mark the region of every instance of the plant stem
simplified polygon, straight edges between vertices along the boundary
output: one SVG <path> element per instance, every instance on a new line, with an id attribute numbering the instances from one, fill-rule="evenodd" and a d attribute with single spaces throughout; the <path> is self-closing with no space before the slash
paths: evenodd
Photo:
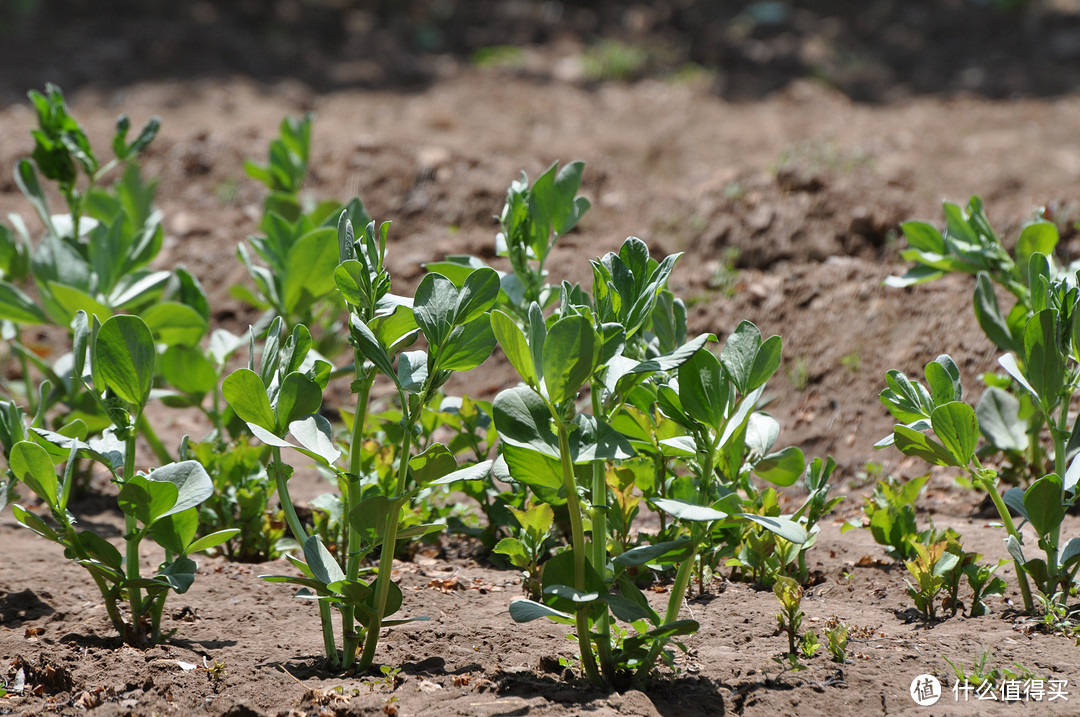
<path id="1" fill-rule="evenodd" d="M 140 567 L 139 546 L 142 536 L 139 530 L 135 516 L 125 514 L 126 572 L 126 580 L 131 581 L 140 579 Z M 135 416 L 134 424 L 128 427 L 125 442 L 125 454 L 122 487 L 133 479 L 135 472 L 136 432 L 134 428 L 141 418 L 141 413 Z M 128 587 L 128 595 L 131 614 L 131 634 L 125 633 L 125 641 L 132 645 L 131 640 L 138 635 L 140 618 L 143 612 L 141 590 L 137 587 Z"/>
<path id="2" fill-rule="evenodd" d="M 990 496 L 1009 535 L 1021 543 L 1021 538 L 1013 522 L 1009 511 L 993 482 L 989 478 L 982 476 L 981 467 L 979 472 L 972 472 L 972 476 L 977 484 L 982 486 Z M 1014 564 L 1026 611 L 1032 611 L 1034 606 L 1026 571 L 1018 560 L 1014 559 Z"/>
<path id="3" fill-rule="evenodd" d="M 294 538 L 302 547 L 309 536 L 298 517 L 288 491 L 287 478 L 282 467 L 281 451 L 278 446 L 271 447 L 274 468 L 275 480 L 281 506 L 285 513 L 286 519 Z M 338 664 L 338 659 L 330 609 L 330 605 L 324 600 L 318 600 L 324 644 L 328 664 L 335 669 Z"/>
<path id="4" fill-rule="evenodd" d="M 357 581 L 361 556 L 360 534 L 352 527 L 351 516 L 360 503 L 361 483 L 360 479 L 361 463 L 361 448 L 363 440 L 370 390 L 375 377 L 375 370 L 370 370 L 361 380 L 360 389 L 358 393 L 351 440 L 349 448 L 349 462 L 347 508 L 346 518 L 348 526 L 346 580 Z M 348 604 L 342 608 L 343 637 L 343 668 L 348 669 L 354 663 L 359 643 L 359 637 L 355 623 L 355 606 Z M 354 366 L 363 367 L 363 356 L 359 350 L 354 350 Z"/>
<path id="5" fill-rule="evenodd" d="M 691 552 L 681 564 L 677 573 L 674 585 L 672 587 L 663 624 L 667 625 L 677 620 L 679 611 L 691 580 L 696 559 L 699 541 L 695 534 L 692 544 Z M 639 667 L 635 675 L 635 679 L 640 681 L 648 675 L 663 647 L 663 642 L 658 639 L 654 643 L 645 659 Z"/>
<path id="6" fill-rule="evenodd" d="M 394 491 L 395 496 L 391 503 L 386 523 L 375 586 L 376 603 L 367 631 L 363 652 L 357 664 L 357 670 L 366 670 L 372 664 L 376 650 L 390 585 L 400 512 L 404 501 L 400 496 L 404 493 L 405 484 L 408 475 L 409 455 L 411 446 L 412 428 L 407 402 L 402 394 L 403 420 L 405 429 L 399 456 L 399 469 Z M 418 408 L 417 415 L 422 410 Z"/>
<path id="7" fill-rule="evenodd" d="M 586 547 L 581 513 L 581 509 L 570 451 L 567 425 L 558 419 L 558 436 L 564 487 L 572 533 L 572 549 L 575 573 L 575 589 L 583 593 L 587 590 L 586 571 Z M 582 606 L 575 609 L 576 627 L 583 668 L 590 682 L 599 687 L 605 687 L 605 682 L 598 671 L 592 649 L 587 606 Z"/>
<path id="8" fill-rule="evenodd" d="M 607 523 L 608 493 L 605 477 L 606 465 L 604 461 L 593 461 L 592 466 L 591 507 L 590 513 L 592 528 L 592 565 L 606 585 L 608 527 Z M 598 620 L 597 629 L 597 650 L 601 669 L 605 678 L 609 684 L 614 684 L 616 676 L 614 663 L 611 658 L 611 636 L 609 611 L 605 609 Z M 598 418 L 602 416 L 599 386 L 594 386 L 591 395 L 593 414 Z"/>

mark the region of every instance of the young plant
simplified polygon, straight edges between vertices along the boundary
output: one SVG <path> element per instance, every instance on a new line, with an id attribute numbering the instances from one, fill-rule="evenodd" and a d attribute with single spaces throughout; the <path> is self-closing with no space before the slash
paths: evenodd
<path id="1" fill-rule="evenodd" d="M 193 460 L 171 463 L 145 474 L 136 474 L 136 426 L 150 396 L 154 373 L 155 351 L 153 334 L 139 317 L 123 315 L 90 325 L 82 311 L 76 315 L 73 381 L 90 382 L 89 391 L 113 422 L 112 432 L 95 445 L 85 442 L 85 433 L 62 435 L 38 429 L 6 448 L 12 473 L 46 503 L 59 530 L 18 504 L 13 507 L 15 519 L 38 534 L 65 547 L 65 554 L 89 570 L 102 595 L 111 621 L 126 643 L 140 648 L 158 642 L 165 601 L 170 590 L 183 593 L 192 585 L 197 565 L 190 555 L 219 545 L 238 531 L 230 528 L 196 539 L 199 517 L 197 506 L 211 494 L 213 486 L 203 467 Z M 87 457 L 108 469 L 119 486 L 118 504 L 125 517 L 125 554 L 92 530 L 78 530 L 68 507 L 76 461 Z M 140 575 L 140 546 L 145 539 L 152 539 L 165 549 L 165 558 L 151 578 Z M 127 601 L 127 617 L 121 612 L 121 603 Z M 59 476 L 56 464 L 65 465 Z M 5 440 L 13 435 L 6 429 Z"/>
<path id="2" fill-rule="evenodd" d="M 690 403 L 694 415 L 716 419 L 718 436 L 700 450 L 712 462 L 724 425 L 730 420 L 740 442 L 749 416 L 734 398 L 733 381 L 745 389 L 746 382 L 767 379 L 770 353 L 780 340 L 770 341 L 765 358 L 759 359 L 761 339 L 755 344 L 745 325 L 729 343 L 729 373 L 721 374 L 721 363 L 703 348 L 705 335 L 661 355 L 656 314 L 675 255 L 655 263 L 640 240 L 630 237 L 619 250 L 594 262 L 594 299 L 564 283 L 556 314 L 546 321 L 537 302 L 530 307 L 524 331 L 506 312 L 493 311 L 491 321 L 501 347 L 525 384 L 499 393 L 493 405 L 493 418 L 503 444 L 502 464 L 496 462 L 495 473 L 529 485 L 543 501 L 565 503 L 571 526 L 571 546 L 544 564 L 542 601 L 519 600 L 511 604 L 511 616 L 519 622 L 544 617 L 575 626 L 585 675 L 596 685 L 617 687 L 645 677 L 673 639 L 698 629 L 695 621 L 677 619 L 701 547 L 708 544 L 712 525 L 754 522 L 771 527 L 794 542 L 804 542 L 806 531 L 789 519 L 758 516 L 743 512 L 738 499 L 724 501 L 719 475 L 707 464 L 695 464 L 697 475 L 652 503 L 679 524 L 674 540 L 636 547 L 609 558 L 607 463 L 624 463 L 634 452 L 627 437 L 619 434 L 608 420 L 631 405 L 634 413 L 626 423 L 636 442 L 655 448 L 662 443 L 648 432 L 654 410 L 677 406 L 684 425 L 699 425 L 681 407 Z M 628 574 L 631 569 L 654 564 L 679 566 L 664 616 L 652 609 Z M 630 624 L 638 634 L 622 640 L 616 639 L 611 616 Z M 589 384 L 592 413 L 580 412 L 575 404 L 579 391 Z M 736 448 L 725 445 L 725 457 L 738 452 L 733 478 L 745 461 L 743 442 Z M 693 438 L 683 437 L 676 447 L 685 456 Z M 585 540 L 586 520 L 591 530 L 591 543 Z M 646 337 L 650 320 L 658 332 Z M 715 381 L 704 381 L 702 374 L 715 375 Z M 669 379 L 678 370 L 678 384 Z M 709 394 L 724 389 L 722 398 Z M 666 404 L 657 395 L 668 395 Z"/>
<path id="3" fill-rule="evenodd" d="M 979 436 L 1000 423 L 1001 415 L 978 412 L 963 401 L 958 369 L 952 359 L 944 355 L 927 365 L 926 375 L 931 391 L 895 370 L 888 374 L 889 387 L 882 394 L 882 401 L 903 424 L 895 426 L 893 434 L 877 445 L 895 444 L 905 454 L 917 456 L 937 465 L 957 467 L 967 471 L 973 485 L 989 494 L 1008 533 L 1007 547 L 1014 560 L 1026 610 L 1034 608 L 1028 577 L 1034 580 L 1038 589 L 1045 594 L 1068 593 L 1080 568 L 1080 537 L 1063 543 L 1060 533 L 1066 511 L 1075 501 L 1080 468 L 1071 457 L 1080 443 L 1080 420 L 1070 427 L 1068 407 L 1080 379 L 1080 330 L 1073 327 L 1080 319 L 1080 291 L 1073 280 L 1051 280 L 1048 258 L 1036 251 L 1029 260 L 1034 306 L 1040 310 L 1024 323 L 1022 365 L 1013 354 L 1004 354 L 998 361 L 1028 395 L 1038 410 L 1049 434 L 1055 471 L 1034 481 L 1027 489 L 1012 488 L 1002 496 L 997 492 L 997 472 L 983 466 L 976 452 Z M 1045 558 L 1033 557 L 1009 514 L 1011 508 L 1033 527 Z M 931 429 L 934 438 L 924 433 Z"/>
<path id="4" fill-rule="evenodd" d="M 777 579 L 773 587 L 774 594 L 781 605 L 781 610 L 776 616 L 778 633 L 786 633 L 788 640 L 788 656 L 797 657 L 798 653 L 799 632 L 804 616 L 801 610 L 801 601 L 803 597 L 803 588 L 794 579 L 782 576 Z"/>
<path id="5" fill-rule="evenodd" d="M 943 203 L 946 225 L 944 233 L 924 222 L 910 221 L 901 225 L 910 246 L 901 255 L 916 264 L 902 277 L 892 277 L 884 282 L 889 286 L 906 287 L 932 280 L 950 273 L 962 272 L 977 276 L 973 304 L 975 316 L 986 337 L 1001 351 L 1014 353 L 1019 366 L 1023 367 L 1026 325 L 1033 315 L 1044 308 L 1045 290 L 1039 277 L 1052 283 L 1066 278 L 1067 272 L 1056 264 L 1053 257 L 1059 238 L 1057 226 L 1040 218 L 1023 226 L 1011 255 L 992 228 L 980 198 L 974 195 L 965 208 L 950 202 Z M 1045 447 L 1040 439 L 1046 417 L 1022 386 L 1008 377 L 987 375 L 991 388 L 983 396 L 977 409 L 981 420 L 986 415 L 990 420 L 980 423 L 980 429 L 987 442 L 982 454 L 1001 452 L 1013 467 L 1003 475 L 1035 479 L 1047 472 Z M 994 291 L 994 283 L 1007 290 L 1016 301 L 1012 307 L 1003 312 Z M 1032 271 L 1030 261 L 1036 255 L 1040 255 L 1039 264 L 1045 265 L 1045 270 Z"/>
<path id="6" fill-rule="evenodd" d="M 245 163 L 245 172 L 268 187 L 260 229 L 264 235 L 249 237 L 247 244 L 238 244 L 238 256 L 247 269 L 255 289 L 237 285 L 231 291 L 233 295 L 266 312 L 263 327 L 275 317 L 282 317 L 287 328 L 301 323 L 314 332 L 319 351 L 330 356 L 342 348 L 337 337 L 345 332 L 335 329 L 341 305 L 335 282 L 335 270 L 340 260 L 338 243 L 334 240 L 343 210 L 354 227 L 365 227 L 371 220 L 358 197 L 345 205 L 331 199 L 306 208 L 299 194 L 307 173 L 314 115 L 309 113 L 302 118 L 287 117 L 281 123 L 279 136 L 270 143 L 268 163 L 262 165 L 249 161 Z"/>
<path id="7" fill-rule="evenodd" d="M 827 627 L 825 633 L 827 641 L 827 649 L 833 661 L 842 664 L 847 663 L 847 652 L 849 629 L 850 628 L 846 625 L 837 621 L 834 625 Z"/>
<path id="8" fill-rule="evenodd" d="M 916 554 L 915 558 L 905 563 L 906 568 L 914 579 L 914 583 L 906 579 L 909 595 L 922 615 L 927 626 L 935 620 L 937 596 L 946 588 L 948 581 L 947 574 L 958 567 L 959 559 L 955 554 L 946 551 L 948 541 L 942 541 L 929 545 L 913 541 L 912 546 Z"/>
<path id="9" fill-rule="evenodd" d="M 542 590 L 540 562 L 547 556 L 550 546 L 551 529 L 554 522 L 554 512 L 549 504 L 541 503 L 530 507 L 526 510 L 510 509 L 520 527 L 516 537 L 502 538 L 492 551 L 505 555 L 513 565 L 523 570 L 522 589 L 530 599 L 536 600 L 540 599 Z"/>
<path id="10" fill-rule="evenodd" d="M 302 371 L 312 341 L 304 326 L 295 327 L 292 338 L 281 347 L 279 359 L 264 362 L 260 376 L 251 368 L 233 372 L 223 387 L 231 406 L 258 438 L 272 447 L 279 494 L 293 536 L 303 548 L 305 560 L 289 557 L 303 576 L 267 576 L 268 580 L 298 584 L 318 595 L 328 664 L 332 667 L 367 669 L 372 663 L 382 628 L 421 618 L 387 619 L 401 608 L 402 592 L 390 579 L 397 542 L 442 529 L 443 525 L 421 525 L 399 528 L 403 510 L 427 487 L 483 478 L 491 468 L 488 461 L 459 470 L 450 449 L 434 442 L 414 456 L 411 449 L 425 410 L 454 372 L 473 369 L 487 358 L 495 344 L 487 313 L 498 293 L 498 277 L 489 269 L 472 274 L 460 289 L 443 276 L 432 274 L 424 278 L 411 305 L 385 301 L 391 280 L 384 268 L 387 224 L 376 234 L 373 222 L 358 241 L 344 212 L 339 223 L 339 264 L 335 272 L 335 282 L 350 309 L 350 335 L 355 349 L 353 387 L 358 397 L 346 470 L 334 465 L 340 456 L 330 440 L 328 423 L 316 414 L 331 367 L 317 358 L 310 369 Z M 348 521 L 348 538 L 338 551 L 347 555 L 344 570 L 317 535 L 309 535 L 297 518 L 287 487 L 288 469 L 280 462 L 280 448 L 295 448 L 337 474 L 344 489 L 343 509 Z M 364 434 L 369 390 L 380 373 L 390 379 L 396 389 L 402 411 L 400 441 L 393 454 L 396 464 L 382 463 L 390 470 L 365 472 Z M 328 608 L 332 605 L 342 610 L 343 653 L 338 655 Z M 359 577 L 362 560 L 378 551 L 379 559 L 376 579 L 371 584 Z M 403 351 L 422 334 L 427 342 L 427 350 Z M 300 445 L 285 440 L 289 433 Z"/>
<path id="11" fill-rule="evenodd" d="M 499 216 L 501 231 L 495 238 L 496 255 L 509 258 L 512 272 L 500 274 L 500 290 L 497 308 L 511 315 L 521 326 L 528 321 L 530 305 L 535 302 L 544 310 L 559 297 L 559 288 L 548 284 L 545 263 L 558 238 L 573 229 L 591 205 L 585 197 L 577 196 L 585 164 L 576 160 L 560 168 L 556 161 L 530 186 L 528 176 L 523 171 L 520 179 L 511 184 L 504 207 Z M 449 256 L 443 261 L 425 265 L 428 270 L 441 272 L 457 283 L 474 270 L 488 266 L 482 260 L 471 256 Z"/>
<path id="12" fill-rule="evenodd" d="M 992 565 L 984 565 L 977 562 L 982 556 L 978 556 L 975 560 L 963 566 L 963 572 L 973 593 L 968 614 L 970 618 L 984 615 L 990 610 L 983 601 L 986 597 L 997 595 L 1004 595 L 1007 585 L 1004 579 L 993 574 L 1009 562 L 1003 559 Z"/>
<path id="13" fill-rule="evenodd" d="M 68 112 L 63 95 L 57 87 L 48 84 L 45 95 L 32 91 L 29 96 L 37 111 L 39 128 L 32 133 L 36 144 L 31 158 L 20 160 L 15 169 L 15 181 L 39 217 L 44 231 L 35 247 L 23 220 L 12 214 L 14 230 L 0 229 L 0 322 L 3 334 L 20 363 L 26 401 L 32 412 L 47 416 L 58 429 L 80 420 L 94 436 L 110 424 L 109 416 L 98 409 L 98 402 L 84 391 L 81 382 L 66 379 L 72 367 L 70 354 L 50 364 L 21 343 L 21 328 L 31 324 L 51 324 L 70 327 L 79 310 L 102 321 L 121 312 L 138 313 L 163 349 L 193 346 L 201 340 L 209 325 L 209 305 L 198 281 L 181 267 L 171 271 L 148 269 L 162 247 L 162 215 L 153 205 L 157 182 L 142 179 L 137 159 L 156 136 L 160 123 L 154 117 L 133 141 L 128 141 L 131 120 L 122 115 L 117 121 L 112 144 L 114 159 L 100 162 L 83 129 Z M 145 419 L 138 427 L 161 463 L 172 459 Z M 67 208 L 67 214 L 52 214 L 41 178 L 53 181 Z M 38 397 L 32 389 L 31 366 L 49 381 L 50 390 Z M 31 300 L 15 282 L 32 281 L 38 301 Z"/>
<path id="14" fill-rule="evenodd" d="M 889 556 L 900 561 L 914 558 L 913 542 L 917 542 L 919 534 L 915 509 L 915 503 L 929 479 L 929 475 L 924 475 L 901 484 L 890 476 L 885 480 L 878 480 L 871 495 L 865 499 L 864 511 L 869 521 L 868 526 L 876 543 L 887 548 Z M 855 527 L 861 527 L 861 523 L 848 523 L 841 529 L 845 531 Z"/>

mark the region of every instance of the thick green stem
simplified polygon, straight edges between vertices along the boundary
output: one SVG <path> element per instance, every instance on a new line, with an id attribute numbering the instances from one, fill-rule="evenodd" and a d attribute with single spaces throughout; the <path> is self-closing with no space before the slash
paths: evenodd
<path id="1" fill-rule="evenodd" d="M 351 440 L 349 448 L 349 462 L 347 508 L 346 516 L 351 516 L 359 505 L 361 488 L 360 476 L 361 466 L 361 453 L 370 391 L 376 372 L 372 370 L 361 379 L 358 393 Z M 355 625 L 355 607 L 347 604 L 342 610 L 343 636 L 343 668 L 349 669 L 355 661 L 360 637 Z M 358 578 L 361 555 L 361 535 L 353 528 L 351 519 L 347 518 L 348 527 L 346 579 L 354 582 Z M 355 353 L 355 366 L 363 367 L 363 356 L 357 349 Z"/>
<path id="2" fill-rule="evenodd" d="M 404 500 L 400 497 L 404 492 L 407 477 L 412 434 L 412 423 L 409 419 L 408 405 L 402 396 L 402 403 L 405 414 L 404 425 L 405 429 L 399 456 L 399 472 L 393 492 L 394 497 L 391 503 L 384 532 L 375 587 L 376 597 L 375 609 L 368 626 L 363 652 L 357 664 L 357 670 L 364 670 L 372 665 L 381 629 L 381 623 L 386 604 L 390 586 L 400 513 Z"/>
<path id="3" fill-rule="evenodd" d="M 608 524 L 607 526 L 608 492 L 605 478 L 606 466 L 604 461 L 593 461 L 592 468 L 591 505 L 590 515 L 592 527 L 592 566 L 606 583 Z M 609 684 L 614 684 L 616 676 L 615 666 L 611 657 L 611 642 L 610 613 L 605 609 L 597 622 L 597 649 L 601 670 Z M 591 400 L 594 417 L 602 417 L 602 410 L 599 387 L 593 387 Z"/>
<path id="4" fill-rule="evenodd" d="M 1068 413 L 1068 407 L 1071 400 L 1072 390 L 1067 388 L 1062 396 L 1060 414 L 1056 425 L 1048 416 L 1047 422 L 1051 429 L 1054 445 L 1054 454 L 1055 472 L 1061 480 L 1058 501 L 1060 505 L 1065 505 L 1064 479 L 1066 471 L 1066 438 L 1069 433 L 1067 425 Z M 1060 523 L 1053 528 L 1050 537 L 1050 548 L 1047 552 L 1047 566 L 1049 574 L 1049 582 L 1057 584 L 1061 589 L 1061 605 L 1068 600 L 1069 581 L 1067 576 L 1059 565 L 1059 549 L 1061 525 Z"/>
<path id="5" fill-rule="evenodd" d="M 559 420 L 558 425 L 558 436 L 563 480 L 572 532 L 572 549 L 575 573 L 575 589 L 582 592 L 587 592 L 586 569 L 586 546 L 580 505 L 571 457 L 567 425 Z M 589 680 L 595 685 L 602 687 L 606 685 L 598 670 L 592 649 L 587 606 L 582 606 L 575 611 L 576 627 L 583 668 Z"/>
<path id="6" fill-rule="evenodd" d="M 283 468 L 280 448 L 275 445 L 272 449 L 272 459 L 274 467 L 275 480 L 281 506 L 285 514 L 287 522 L 295 540 L 302 546 L 307 541 L 308 535 L 297 514 L 289 493 L 287 483 L 287 477 Z M 335 667 L 339 664 L 334 636 L 330 605 L 324 600 L 318 600 L 319 610 L 325 650 L 328 663 L 331 667 Z"/>
<path id="7" fill-rule="evenodd" d="M 140 576 L 140 567 L 139 546 L 142 536 L 135 517 L 131 515 L 125 515 L 126 568 L 125 573 L 127 580 L 138 580 Z M 126 485 L 133 479 L 135 472 L 136 434 L 133 426 L 129 426 L 125 440 L 125 458 L 123 468 L 123 478 L 122 485 Z M 133 629 L 137 634 L 139 619 L 143 612 L 142 603 L 141 589 L 137 587 L 128 587 L 128 595 Z M 133 423 L 137 426 L 142 414 L 136 416 Z"/>
<path id="8" fill-rule="evenodd" d="M 991 480 L 974 471 L 972 475 L 978 485 L 982 486 L 990 496 L 1009 535 L 1019 542 L 1022 540 L 1013 522 L 1008 508 Z M 1033 610 L 1034 606 L 1026 571 L 1019 561 L 1014 559 L 1014 565 L 1026 612 Z"/>
<path id="9" fill-rule="evenodd" d="M 605 576 L 607 560 L 607 488 L 605 480 L 605 466 L 603 462 L 597 461 L 592 463 L 592 489 L 590 514 L 592 525 L 592 566 L 602 578 Z M 608 684 L 613 684 L 615 679 L 615 666 L 611 658 L 611 636 L 609 612 L 605 608 L 597 623 L 597 650 L 601 669 Z"/>

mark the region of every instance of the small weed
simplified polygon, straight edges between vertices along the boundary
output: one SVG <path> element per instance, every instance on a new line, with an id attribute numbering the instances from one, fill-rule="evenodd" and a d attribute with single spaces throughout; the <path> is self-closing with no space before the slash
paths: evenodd
<path id="1" fill-rule="evenodd" d="M 734 296 L 736 284 L 738 280 L 739 272 L 735 265 L 741 255 L 741 251 L 739 247 L 730 246 L 723 249 L 720 262 L 708 283 L 710 289 L 721 291 L 724 295 L 729 297 Z"/>
<path id="2" fill-rule="evenodd" d="M 1039 619 L 1041 627 L 1048 632 L 1056 634 L 1060 633 L 1068 637 L 1080 637 L 1080 623 L 1076 620 L 1080 614 L 1080 610 L 1070 610 L 1065 604 L 1065 596 L 1060 593 L 1049 596 L 1040 591 L 1036 591 L 1035 597 L 1043 613 Z"/>
<path id="3" fill-rule="evenodd" d="M 643 74 L 650 62 L 650 54 L 645 48 L 613 40 L 605 40 L 587 49 L 582 57 L 583 70 L 585 78 L 591 81 L 627 81 L 635 79 Z"/>
<path id="4" fill-rule="evenodd" d="M 860 148 L 848 148 L 840 147 L 831 140 L 815 139 L 795 146 L 785 148 L 781 153 L 776 165 L 777 171 L 794 166 L 801 166 L 812 172 L 826 170 L 843 174 L 848 174 L 860 168 L 872 168 L 874 160 L 872 156 Z"/>
<path id="5" fill-rule="evenodd" d="M 809 359 L 804 355 L 798 355 L 785 368 L 785 374 L 792 385 L 799 392 L 805 391 L 809 383 Z"/>
<path id="6" fill-rule="evenodd" d="M 844 368 L 853 373 L 858 373 L 861 365 L 861 355 L 857 350 L 844 355 L 840 359 L 840 363 Z"/>
<path id="7" fill-rule="evenodd" d="M 480 68 L 517 69 L 522 67 L 525 62 L 525 54 L 519 47 L 507 45 L 497 45 L 477 49 L 472 54 L 470 59 L 473 65 Z"/>
<path id="8" fill-rule="evenodd" d="M 239 182 L 234 178 L 230 177 L 218 183 L 215 188 L 215 195 L 218 201 L 221 205 L 226 206 L 234 204 L 236 200 L 239 188 Z"/>
<path id="9" fill-rule="evenodd" d="M 827 648 L 833 661 L 842 664 L 847 662 L 847 651 L 849 627 L 838 620 L 834 618 L 826 623 L 826 628 L 825 633 L 827 640 Z"/>

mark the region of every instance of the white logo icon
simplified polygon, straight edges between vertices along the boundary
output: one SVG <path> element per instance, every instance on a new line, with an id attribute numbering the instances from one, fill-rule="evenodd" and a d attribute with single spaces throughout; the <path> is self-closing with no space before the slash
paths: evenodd
<path id="1" fill-rule="evenodd" d="M 922 674 L 914 678 L 911 683 L 909 691 L 911 696 L 915 703 L 921 706 L 931 706 L 938 702 L 941 696 L 941 685 L 938 679 L 932 675 L 926 674 Z"/>

